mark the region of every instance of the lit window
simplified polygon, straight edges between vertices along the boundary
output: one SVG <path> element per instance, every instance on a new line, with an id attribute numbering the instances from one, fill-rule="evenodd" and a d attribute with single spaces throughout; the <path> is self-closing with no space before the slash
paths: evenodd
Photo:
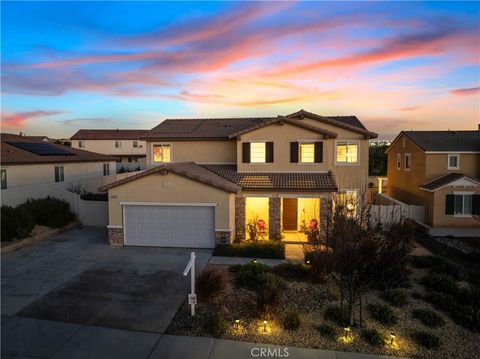
<path id="1" fill-rule="evenodd" d="M 266 143 L 264 142 L 251 142 L 250 145 L 250 157 L 251 155 L 250 162 L 253 163 L 265 163 L 266 161 Z"/>
<path id="2" fill-rule="evenodd" d="M 339 163 L 357 163 L 358 161 L 358 143 L 356 142 L 337 142 L 336 149 L 336 162 Z"/>
<path id="3" fill-rule="evenodd" d="M 6 189 L 7 187 L 7 171 L 4 169 L 2 169 L 1 172 L 1 189 Z"/>
<path id="4" fill-rule="evenodd" d="M 459 168 L 459 155 L 457 154 L 449 154 L 448 157 L 448 170 L 458 170 Z"/>
<path id="5" fill-rule="evenodd" d="M 55 182 L 64 182 L 64 167 L 62 166 L 55 166 Z"/>
<path id="6" fill-rule="evenodd" d="M 160 163 L 167 163 L 171 162 L 171 145 L 165 144 L 156 144 L 158 145 L 153 145 L 153 162 Z"/>
<path id="7" fill-rule="evenodd" d="M 397 170 L 400 170 L 401 168 L 401 154 L 399 153 L 397 153 L 396 166 Z"/>
<path id="8" fill-rule="evenodd" d="M 303 163 L 314 163 L 315 144 L 313 143 L 301 143 L 299 144 L 300 154 L 300 162 Z"/>
<path id="9" fill-rule="evenodd" d="M 121 141 L 115 141 L 115 148 L 121 148 L 122 146 L 122 145 Z"/>
<path id="10" fill-rule="evenodd" d="M 110 174 L 110 169 L 109 164 L 103 164 L 103 176 L 109 176 Z"/>
<path id="11" fill-rule="evenodd" d="M 133 141 L 133 148 L 137 148 L 138 146 L 138 141 Z"/>
<path id="12" fill-rule="evenodd" d="M 455 195 L 454 208 L 454 214 L 457 215 L 470 215 L 472 212 L 472 195 L 470 194 L 461 194 L 459 195 Z"/>
<path id="13" fill-rule="evenodd" d="M 411 170 L 411 155 L 410 153 L 406 153 L 405 156 L 405 170 Z"/>

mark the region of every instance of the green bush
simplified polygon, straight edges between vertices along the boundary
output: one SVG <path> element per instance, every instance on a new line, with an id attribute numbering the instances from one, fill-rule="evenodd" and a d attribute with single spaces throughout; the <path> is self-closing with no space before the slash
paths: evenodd
<path id="1" fill-rule="evenodd" d="M 455 280 L 451 276 L 442 274 L 430 273 L 421 279 L 421 284 L 428 289 L 443 293 L 453 294 L 458 291 L 458 286 Z"/>
<path id="2" fill-rule="evenodd" d="M 362 331 L 361 335 L 365 342 L 373 346 L 378 347 L 383 345 L 384 341 L 380 333 L 375 329 L 366 329 Z"/>
<path id="3" fill-rule="evenodd" d="M 381 304 L 370 304 L 367 307 L 370 315 L 373 319 L 381 324 L 388 325 L 393 325 L 397 323 L 398 319 L 394 312 L 389 306 Z"/>
<path id="4" fill-rule="evenodd" d="M 309 271 L 309 267 L 303 264 L 299 263 L 283 263 L 272 267 L 272 272 L 276 275 L 287 280 L 301 281 L 305 281 L 309 279 L 310 275 Z"/>
<path id="5" fill-rule="evenodd" d="M 254 258 L 281 259 L 285 259 L 285 244 L 280 241 L 259 241 L 257 242 L 248 242 L 225 244 L 220 244 L 215 247 L 213 254 L 215 256 L 237 257 Z"/>
<path id="6" fill-rule="evenodd" d="M 234 277 L 236 286 L 240 288 L 246 288 L 253 291 L 258 289 L 262 283 L 261 284 L 263 274 L 269 272 L 270 268 L 266 265 L 253 261 L 245 265 L 235 265 L 230 267 L 230 271 Z"/>
<path id="7" fill-rule="evenodd" d="M 46 226 L 53 228 L 60 228 L 70 223 L 75 219 L 75 215 L 70 211 L 69 204 L 65 201 L 50 197 L 42 199 L 29 200 L 18 207 L 23 207 L 32 214 L 35 224 Z"/>
<path id="8" fill-rule="evenodd" d="M 330 321 L 339 325 L 343 325 L 344 320 L 342 320 L 342 314 L 341 307 L 339 306 L 331 306 L 327 308 L 326 308 L 323 315 L 324 319 Z"/>
<path id="9" fill-rule="evenodd" d="M 407 296 L 406 292 L 398 289 L 389 289 L 381 293 L 381 298 L 392 305 L 396 307 L 402 307 L 406 305 L 408 301 L 407 300 Z"/>
<path id="10" fill-rule="evenodd" d="M 310 251 L 305 253 L 305 259 L 306 263 L 310 265 L 310 272 L 313 282 L 324 282 L 332 271 L 333 269 L 333 255 L 329 252 L 320 251 L 316 250 L 317 251 Z"/>
<path id="11" fill-rule="evenodd" d="M 433 311 L 429 309 L 416 309 L 412 311 L 412 315 L 414 318 L 419 320 L 425 325 L 432 328 L 437 328 L 442 326 L 445 325 L 445 322 L 441 316 L 434 311 Z"/>
<path id="12" fill-rule="evenodd" d="M 445 259 L 441 257 L 435 256 L 413 256 L 411 259 L 411 263 L 413 267 L 420 268 L 430 268 L 431 272 L 438 274 L 448 275 L 457 280 L 461 280 L 462 276 L 461 272 L 458 266 Z"/>
<path id="13" fill-rule="evenodd" d="M 428 349 L 437 349 L 440 345 L 440 338 L 430 333 L 421 331 L 417 331 L 412 334 L 412 337 L 416 343 Z"/>
<path id="14" fill-rule="evenodd" d="M 212 302 L 220 296 L 224 291 L 226 287 L 226 279 L 222 272 L 218 270 L 211 268 L 207 268 L 199 275 L 196 282 L 197 286 L 197 293 L 200 301 L 208 302 Z"/>
<path id="15" fill-rule="evenodd" d="M 224 316 L 218 312 L 215 312 L 207 318 L 204 323 L 204 329 L 215 338 L 219 338 L 221 337 L 227 332 L 228 328 L 228 323 Z"/>
<path id="16" fill-rule="evenodd" d="M 262 313 L 269 313 L 273 312 L 276 308 L 280 300 L 281 293 L 285 286 L 283 282 L 280 278 L 275 275 L 271 273 L 262 273 L 259 278 L 259 285 L 257 288 L 257 296 L 256 301 L 258 310 Z"/>
<path id="17" fill-rule="evenodd" d="M 34 219 L 30 211 L 29 211 L 23 206 L 19 206 L 14 208 L 9 206 L 1 206 L 1 241 L 10 241 L 14 239 L 22 239 L 28 236 L 34 227 Z"/>
<path id="18" fill-rule="evenodd" d="M 300 318 L 298 312 L 294 310 L 288 310 L 284 315 L 281 322 L 282 323 L 282 327 L 287 330 L 296 330 L 299 328 L 300 324 Z"/>
<path id="19" fill-rule="evenodd" d="M 330 339 L 334 339 L 337 335 L 337 329 L 334 327 L 328 324 L 325 323 L 318 326 L 316 326 L 316 330 L 324 337 Z"/>

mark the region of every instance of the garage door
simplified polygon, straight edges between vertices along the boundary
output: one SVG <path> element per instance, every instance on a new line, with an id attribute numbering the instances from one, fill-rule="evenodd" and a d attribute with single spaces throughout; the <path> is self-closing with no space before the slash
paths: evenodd
<path id="1" fill-rule="evenodd" d="M 140 246 L 178 247 L 197 248 L 211 248 L 215 247 L 214 219 L 214 206 L 166 206 L 138 205 L 124 205 L 124 245 Z"/>

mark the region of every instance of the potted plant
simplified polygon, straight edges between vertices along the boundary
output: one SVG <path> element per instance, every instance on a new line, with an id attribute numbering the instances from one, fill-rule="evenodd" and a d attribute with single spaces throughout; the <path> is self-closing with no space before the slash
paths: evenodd
<path id="1" fill-rule="evenodd" d="M 319 242 L 320 232 L 320 230 L 318 220 L 312 218 L 307 226 L 304 221 L 301 228 L 303 232 L 307 237 L 309 243 L 314 243 Z"/>

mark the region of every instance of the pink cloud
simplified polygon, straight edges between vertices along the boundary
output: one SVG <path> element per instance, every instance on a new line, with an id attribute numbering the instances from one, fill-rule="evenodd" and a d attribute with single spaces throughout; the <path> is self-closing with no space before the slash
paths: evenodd
<path id="1" fill-rule="evenodd" d="M 41 117 L 52 116 L 63 113 L 62 111 L 29 111 L 31 112 L 7 113 L 2 113 L 1 116 L 2 122 L 2 126 L 9 127 L 24 128 L 24 122 L 33 118 Z"/>
<path id="2" fill-rule="evenodd" d="M 420 106 L 412 106 L 408 107 L 403 107 L 398 110 L 402 111 L 413 111 L 418 109 L 422 107 Z"/>
<path id="3" fill-rule="evenodd" d="M 480 94 L 480 87 L 475 87 L 471 88 L 464 88 L 451 90 L 450 93 L 454 95 L 461 96 L 467 96 L 471 95 Z"/>

